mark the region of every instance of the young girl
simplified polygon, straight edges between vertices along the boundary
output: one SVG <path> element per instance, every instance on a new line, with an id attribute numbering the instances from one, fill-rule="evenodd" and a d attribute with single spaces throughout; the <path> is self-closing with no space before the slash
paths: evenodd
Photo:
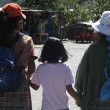
<path id="1" fill-rule="evenodd" d="M 70 67 L 67 65 L 63 63 L 68 60 L 68 57 L 67 52 L 63 45 L 63 44 L 58 38 L 50 37 L 45 43 L 42 50 L 41 55 L 39 59 L 43 64 L 40 64 L 37 68 L 35 72 L 32 77 L 31 82 L 29 82 L 30 85 L 33 89 L 38 90 L 39 86 L 42 85 L 43 91 L 43 96 L 42 105 L 41 109 L 44 110 L 69 110 L 68 105 L 68 97 L 66 93 L 66 89 L 70 95 L 76 100 L 78 101 L 79 99 L 75 91 L 72 87 L 73 79 L 72 73 Z"/>

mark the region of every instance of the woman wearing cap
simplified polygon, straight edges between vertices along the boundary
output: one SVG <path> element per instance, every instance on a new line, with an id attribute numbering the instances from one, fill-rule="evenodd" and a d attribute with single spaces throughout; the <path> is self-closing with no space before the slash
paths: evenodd
<path id="1" fill-rule="evenodd" d="M 101 16 L 99 20 L 97 22 L 93 23 L 93 28 L 97 31 L 98 35 L 98 40 L 90 45 L 86 51 L 78 67 L 75 80 L 75 87 L 78 93 L 82 98 L 82 104 L 80 105 L 81 109 L 82 110 L 110 110 L 110 97 L 107 96 L 105 99 L 104 95 L 108 95 L 106 94 L 103 94 L 104 99 L 101 97 L 101 91 L 103 86 L 106 81 L 106 73 L 110 78 L 110 63 L 109 59 L 110 51 L 110 11 L 104 11 Z M 109 93 L 107 93 L 110 94 L 110 90 L 109 89 Z"/>
<path id="2" fill-rule="evenodd" d="M 22 78 L 23 78 L 22 83 L 18 89 L 13 92 L 5 92 L 2 94 L 0 94 L 0 110 L 32 110 L 31 102 L 30 91 L 26 78 L 28 79 L 34 71 L 35 69 L 35 64 L 34 60 L 38 57 L 35 56 L 34 49 L 34 45 L 32 40 L 30 36 L 22 34 L 20 34 L 19 38 L 13 46 L 12 48 L 14 53 L 14 56 L 16 60 L 17 66 L 24 69 L 23 75 Z M 21 8 L 18 4 L 14 3 L 11 3 L 4 5 L 0 11 L 0 42 L 2 43 L 12 41 L 9 39 L 11 39 L 19 34 L 19 30 L 20 32 L 22 29 L 22 23 L 23 19 L 26 19 L 26 17 L 22 12 Z"/>

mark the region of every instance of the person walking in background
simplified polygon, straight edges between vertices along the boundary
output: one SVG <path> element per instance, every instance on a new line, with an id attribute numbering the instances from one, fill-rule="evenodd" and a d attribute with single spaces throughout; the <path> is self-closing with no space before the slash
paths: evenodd
<path id="1" fill-rule="evenodd" d="M 78 67 L 76 74 L 75 83 L 75 87 L 80 97 L 82 97 L 82 103 L 81 110 L 110 110 L 110 96 L 107 94 L 110 94 L 110 86 L 109 88 L 110 82 L 108 81 L 110 74 L 110 52 L 109 54 L 110 50 L 110 11 L 104 11 L 101 16 L 99 20 L 92 25 L 95 30 L 97 31 L 98 37 L 97 41 L 91 44 L 86 51 Z M 106 87 L 104 89 L 105 93 L 103 93 L 103 88 L 106 84 L 106 80 L 107 82 L 107 90 Z M 108 93 L 107 91 L 108 89 Z"/>
<path id="2" fill-rule="evenodd" d="M 68 103 L 68 97 L 66 93 L 66 89 L 70 95 L 76 100 L 78 101 L 79 99 L 75 91 L 72 86 L 73 81 L 74 83 L 72 73 L 70 68 L 67 64 L 63 64 L 68 60 L 68 54 L 62 42 L 62 41 L 57 38 L 53 37 L 49 37 L 45 43 L 42 49 L 41 55 L 40 56 L 39 61 L 43 63 L 43 64 L 38 65 L 35 72 L 32 77 L 30 82 L 29 83 L 32 88 L 36 90 L 38 90 L 40 85 L 42 85 L 43 91 L 43 96 L 42 105 L 41 109 L 44 110 L 69 110 Z"/>
<path id="3" fill-rule="evenodd" d="M 23 19 L 26 19 L 26 16 L 22 13 L 22 9 L 21 8 L 18 4 L 14 3 L 8 3 L 10 4 L 6 4 L 1 8 L 0 13 L 0 45 L 10 44 L 11 46 L 12 52 L 13 50 L 15 60 L 18 67 L 23 69 L 22 80 L 20 87 L 16 90 L 12 92 L 1 92 L 0 90 L 0 110 L 32 110 L 31 101 L 30 91 L 28 83 L 26 79 L 27 77 L 28 79 L 32 76 L 31 75 L 35 70 L 35 64 L 34 60 L 38 57 L 35 56 L 34 50 L 34 46 L 33 41 L 31 37 L 22 33 L 19 32 L 22 31 L 22 25 Z M 14 42 L 13 41 L 14 45 L 11 44 L 12 40 L 14 41 Z M 14 43 L 15 41 L 17 42 L 15 43 Z"/>

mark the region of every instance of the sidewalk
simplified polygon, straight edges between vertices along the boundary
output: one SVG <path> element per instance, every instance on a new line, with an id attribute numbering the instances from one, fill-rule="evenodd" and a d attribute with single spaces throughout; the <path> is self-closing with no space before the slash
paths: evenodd
<path id="1" fill-rule="evenodd" d="M 67 62 L 70 66 L 72 69 L 73 75 L 75 78 L 75 72 L 76 74 L 77 67 L 85 51 L 90 44 L 78 44 L 73 42 L 67 41 L 62 42 L 64 43 L 64 45 L 69 53 L 70 54 L 70 58 Z M 37 91 L 35 91 L 31 88 L 32 103 L 32 105 L 33 109 L 31 110 L 41 110 L 40 106 L 41 108 L 42 94 L 42 88 L 40 87 L 41 88 Z M 69 95 L 68 94 L 69 98 L 69 110 L 80 110 L 80 108 L 75 105 L 75 102 L 73 98 Z M 38 56 L 39 56 L 41 47 L 43 46 L 41 45 L 35 45 L 35 50 Z M 36 59 L 36 66 L 39 64 Z"/>

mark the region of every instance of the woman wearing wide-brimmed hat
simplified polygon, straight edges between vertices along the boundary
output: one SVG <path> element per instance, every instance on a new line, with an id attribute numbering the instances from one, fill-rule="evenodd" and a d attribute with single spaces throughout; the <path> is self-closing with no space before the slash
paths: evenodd
<path id="1" fill-rule="evenodd" d="M 92 25 L 95 30 L 96 30 L 98 34 L 98 38 L 97 41 L 91 44 L 86 51 L 78 67 L 75 80 L 75 87 L 77 91 L 82 98 L 82 104 L 80 105 L 81 109 L 82 110 L 110 110 L 110 99 L 109 94 L 110 94 L 110 90 L 108 90 L 109 92 L 105 93 L 104 92 L 102 96 L 102 88 L 106 81 L 109 79 L 110 75 L 110 38 L 110 11 L 104 11 L 101 16 L 99 20 Z M 106 88 L 109 89 L 110 87 Z M 108 85 L 110 85 L 109 82 Z"/>

